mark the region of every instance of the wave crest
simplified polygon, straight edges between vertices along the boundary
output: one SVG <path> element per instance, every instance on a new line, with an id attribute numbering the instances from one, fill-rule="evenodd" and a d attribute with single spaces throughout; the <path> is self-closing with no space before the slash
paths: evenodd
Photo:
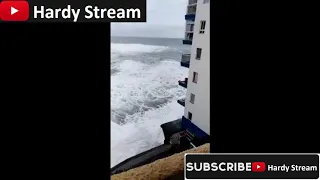
<path id="1" fill-rule="evenodd" d="M 147 45 L 141 44 L 129 44 L 115 43 L 111 43 L 111 53 L 127 54 L 142 53 L 160 52 L 165 50 L 169 48 L 170 47 L 164 46 Z"/>

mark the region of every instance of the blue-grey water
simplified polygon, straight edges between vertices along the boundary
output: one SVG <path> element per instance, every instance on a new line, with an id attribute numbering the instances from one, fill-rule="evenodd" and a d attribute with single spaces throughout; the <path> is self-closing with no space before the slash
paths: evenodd
<path id="1" fill-rule="evenodd" d="M 122 161 L 132 156 L 161 144 L 164 140 L 160 124 L 180 118 L 183 114 L 183 107 L 178 104 L 176 100 L 185 96 L 186 90 L 178 85 L 178 80 L 184 79 L 188 74 L 188 69 L 180 66 L 181 54 L 190 52 L 190 46 L 182 45 L 182 39 L 127 37 L 112 37 L 111 42 L 111 167 Z"/>

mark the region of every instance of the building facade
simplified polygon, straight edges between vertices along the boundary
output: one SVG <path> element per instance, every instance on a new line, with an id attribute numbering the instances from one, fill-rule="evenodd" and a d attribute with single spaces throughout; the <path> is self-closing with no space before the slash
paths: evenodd
<path id="1" fill-rule="evenodd" d="M 191 45 L 191 50 L 190 54 L 182 54 L 181 65 L 182 66 L 189 69 L 189 75 L 183 80 L 179 81 L 179 85 L 187 88 L 186 98 L 178 100 L 178 103 L 185 107 L 184 114 L 182 118 L 182 124 L 192 136 L 195 136 L 201 138 L 210 135 L 210 0 L 188 0 L 187 11 L 185 16 L 186 24 L 185 37 L 182 43 L 186 45 Z"/>

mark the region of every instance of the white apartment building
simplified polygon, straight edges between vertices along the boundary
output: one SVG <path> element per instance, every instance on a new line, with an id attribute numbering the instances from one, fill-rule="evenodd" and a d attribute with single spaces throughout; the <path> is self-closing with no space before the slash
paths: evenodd
<path id="1" fill-rule="evenodd" d="M 182 66 L 189 68 L 189 75 L 185 80 L 179 81 L 179 85 L 187 88 L 187 93 L 185 99 L 178 100 L 178 103 L 185 107 L 184 114 L 182 118 L 182 124 L 192 136 L 201 137 L 210 135 L 210 0 L 189 0 L 187 8 L 187 12 L 185 16 L 186 22 L 185 38 L 182 43 L 186 45 L 191 45 L 191 50 L 190 54 L 182 54 L 181 65 Z"/>

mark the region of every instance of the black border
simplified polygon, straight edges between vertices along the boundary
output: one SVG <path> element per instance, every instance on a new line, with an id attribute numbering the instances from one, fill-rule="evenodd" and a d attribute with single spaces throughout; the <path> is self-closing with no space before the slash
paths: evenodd
<path id="1" fill-rule="evenodd" d="M 6 145 L 12 155 L 6 154 L 15 167 L 21 166 L 16 171 L 25 176 L 28 174 L 61 178 L 65 177 L 80 178 L 86 173 L 90 173 L 90 177 L 97 176 L 103 176 L 96 179 L 108 179 L 110 166 L 110 68 L 110 23 L 77 24 L 73 23 L 44 23 L 40 24 L 14 23 L 0 23 L 1 39 L 1 65 L 4 79 L 2 83 L 2 89 L 6 91 L 5 95 L 9 100 L 5 103 L 11 118 L 5 118 L 7 132 L 5 137 L 10 144 Z M 91 173 L 92 168 L 95 172 Z"/>
<path id="2" fill-rule="evenodd" d="M 319 86 L 315 85 L 318 80 L 318 71 L 315 58 L 320 56 L 315 50 L 314 40 L 317 36 L 317 28 L 313 27 L 315 20 L 313 5 L 309 3 L 305 3 L 289 1 L 249 1 L 213 0 L 211 4 L 211 115 L 211 152 L 220 153 L 319 153 L 318 140 L 318 126 L 316 125 L 319 114 L 317 109 L 319 100 Z"/>

